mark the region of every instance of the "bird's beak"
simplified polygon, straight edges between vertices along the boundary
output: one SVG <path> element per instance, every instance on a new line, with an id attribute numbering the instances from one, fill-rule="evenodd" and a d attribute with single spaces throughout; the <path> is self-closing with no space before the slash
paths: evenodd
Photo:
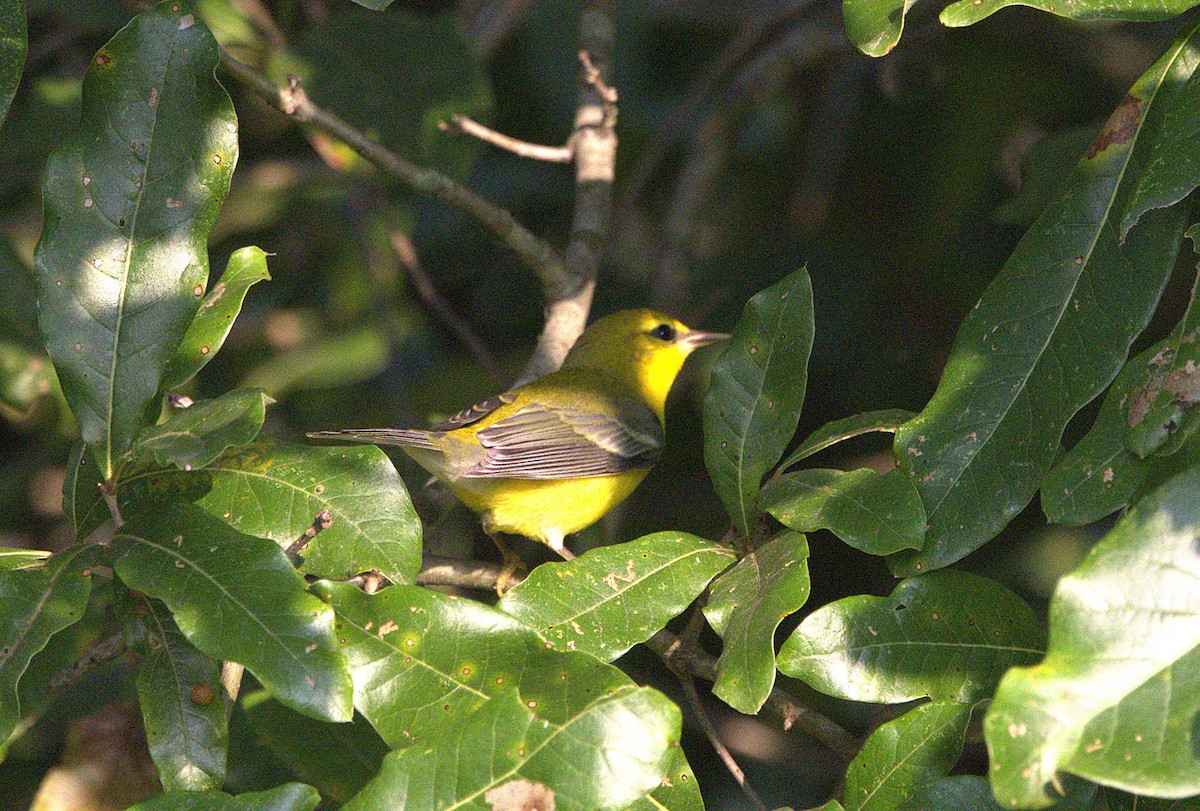
<path id="1" fill-rule="evenodd" d="M 723 333 L 695 331 L 690 331 L 678 341 L 690 351 L 709 344 L 729 339 L 731 334 Z"/>

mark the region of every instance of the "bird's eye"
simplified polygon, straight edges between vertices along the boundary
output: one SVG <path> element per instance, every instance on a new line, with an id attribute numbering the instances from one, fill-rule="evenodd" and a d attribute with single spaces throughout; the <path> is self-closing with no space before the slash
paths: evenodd
<path id="1" fill-rule="evenodd" d="M 649 333 L 650 336 L 668 342 L 673 341 L 676 337 L 676 330 L 670 324 L 662 323 L 654 327 Z"/>

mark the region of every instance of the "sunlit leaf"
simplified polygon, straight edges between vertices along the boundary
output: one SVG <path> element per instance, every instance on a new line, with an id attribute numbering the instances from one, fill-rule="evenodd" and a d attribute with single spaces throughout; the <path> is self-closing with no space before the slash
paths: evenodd
<path id="1" fill-rule="evenodd" d="M 807 378 L 807 365 L 814 333 L 811 281 L 806 270 L 802 269 L 750 299 L 730 340 L 724 344 L 724 350 L 713 366 L 710 385 L 704 404 L 704 439 L 705 463 L 716 489 L 740 534 L 748 536 L 759 517 L 758 494 L 763 475 L 776 464 L 794 435 L 804 397 Z"/>
<path id="2" fill-rule="evenodd" d="M 237 389 L 213 400 L 198 401 L 186 408 L 175 409 L 168 420 L 142 430 L 135 439 L 132 447 L 133 459 L 146 463 L 153 462 L 163 466 L 173 466 L 186 471 L 202 468 L 210 464 L 226 450 L 247 445 L 258 435 L 264 421 L 266 406 L 273 401 L 260 390 Z"/>
<path id="3" fill-rule="evenodd" d="M 670 760 L 666 769 L 666 774 L 661 784 L 629 807 L 628 811 L 704 811 L 705 806 L 693 771 L 681 747 L 676 747 L 671 750 Z"/>
<path id="4" fill-rule="evenodd" d="M 916 0 L 843 0 L 843 19 L 847 35 L 859 50 L 868 55 L 877 57 L 885 55 L 895 47 L 902 34 L 905 15 Z"/>
<path id="5" fill-rule="evenodd" d="M 943 570 L 905 580 L 887 597 L 859 595 L 832 602 L 809 615 L 783 644 L 777 661 L 780 670 L 828 694 L 857 701 L 900 702 L 928 696 L 934 699 L 971 702 L 989 695 L 1007 668 L 1039 660 L 1044 649 L 1044 632 L 1029 606 L 997 582 L 956 570 Z"/>
<path id="6" fill-rule="evenodd" d="M 82 115 L 77 132 L 56 150 L 47 164 L 45 186 L 45 227 L 35 255 L 42 331 L 65 392 L 103 476 L 108 479 L 158 395 L 164 368 L 200 305 L 208 270 L 206 238 L 226 193 L 237 156 L 237 125 L 230 98 L 212 75 L 217 61 L 216 44 L 203 24 L 179 2 L 166 2 L 134 19 L 96 54 L 84 78 Z"/>
<path id="7" fill-rule="evenodd" d="M 733 551 L 684 532 L 660 532 L 623 544 L 596 548 L 569 562 L 544 564 L 536 568 L 525 581 L 510 589 L 496 606 L 538 632 L 557 649 L 588 652 L 607 662 L 619 657 L 633 645 L 644 641 L 685 609 L 719 572 L 737 560 Z"/>
<path id="8" fill-rule="evenodd" d="M 1158 749 L 1163 743 L 1181 744 L 1186 736 L 1169 732 L 1171 724 L 1193 725 L 1187 702 L 1172 698 L 1172 677 L 1138 691 L 1169 668 L 1178 667 L 1200 642 L 1200 476 L 1200 467 L 1176 476 L 1138 504 L 1092 550 L 1081 565 L 1059 581 L 1050 605 L 1050 644 L 1046 659 L 1036 666 L 1014 668 L 1002 679 L 984 727 L 992 761 L 991 779 L 1000 803 L 1042 808 L 1054 799 L 1048 789 L 1059 769 L 1067 769 L 1080 748 L 1094 747 L 1094 740 L 1083 738 L 1085 730 L 1100 738 L 1101 748 L 1120 745 L 1131 759 L 1125 768 L 1152 772 L 1151 760 L 1178 764 L 1197 757 L 1190 743 L 1181 752 Z M 1136 739 L 1108 740 L 1105 730 L 1153 735 L 1154 745 L 1142 749 Z M 1093 775 L 1108 774 L 1102 782 L 1124 784 L 1094 760 L 1086 759 Z M 1096 719 L 1116 706 L 1121 714 L 1141 717 Z"/>
<path id="9" fill-rule="evenodd" d="M 959 0 L 942 10 L 940 17 L 941 22 L 948 27 L 961 27 L 971 25 L 1006 7 L 1017 6 L 1027 6 L 1079 21 L 1104 20 L 1152 21 L 1168 19 L 1183 13 L 1195 5 L 1195 0 L 1062 0 Z"/>
<path id="10" fill-rule="evenodd" d="M 130 807 L 127 811 L 314 811 L 320 802 L 320 796 L 314 788 L 297 783 L 290 783 L 269 790 L 233 796 L 220 791 L 169 791 Z"/>

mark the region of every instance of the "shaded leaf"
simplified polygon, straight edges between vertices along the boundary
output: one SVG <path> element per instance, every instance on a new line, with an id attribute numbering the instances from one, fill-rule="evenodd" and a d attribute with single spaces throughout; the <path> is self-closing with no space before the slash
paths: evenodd
<path id="1" fill-rule="evenodd" d="M 896 46 L 902 34 L 905 15 L 915 0 L 843 0 L 843 18 L 847 35 L 857 48 L 867 55 L 877 57 L 886 55 Z"/>
<path id="2" fill-rule="evenodd" d="M 0 125 L 4 122 L 19 83 L 24 66 L 27 50 L 27 35 L 25 11 L 23 0 L 6 0 L 0 4 Z"/>
<path id="3" fill-rule="evenodd" d="M 127 811 L 315 811 L 320 801 L 320 796 L 312 787 L 296 783 L 290 783 L 266 791 L 247 793 L 236 797 L 219 791 L 192 792 L 188 791 L 170 791 L 130 807 Z"/>
<path id="4" fill-rule="evenodd" d="M 353 677 L 355 705 L 393 749 L 424 742 L 463 722 L 465 717 L 499 694 L 516 686 L 526 700 L 536 701 L 539 715 L 555 722 L 564 720 L 607 692 L 631 684 L 625 674 L 586 655 L 551 651 L 537 634 L 508 615 L 472 601 L 455 599 L 416 587 L 392 586 L 372 596 L 349 584 L 323 582 L 316 585 L 319 594 L 334 605 L 338 620 L 338 634 Z"/>
<path id="5" fill-rule="evenodd" d="M 847 811 L 891 811 L 925 785 L 948 774 L 961 753 L 972 706 L 952 701 L 936 701 L 915 708 L 878 728 L 870 735 L 847 769 L 843 803 Z"/>
<path id="6" fill-rule="evenodd" d="M 162 389 L 178 388 L 189 380 L 213 358 L 223 345 L 240 311 L 249 289 L 259 281 L 269 280 L 266 252 L 255 246 L 247 246 L 236 251 L 230 256 L 225 270 L 220 279 L 205 296 L 173 355 L 169 360 L 163 374 Z"/>
<path id="7" fill-rule="evenodd" d="M 154 462 L 162 466 L 173 466 L 186 471 L 202 468 L 210 464 L 226 450 L 247 445 L 257 436 L 265 419 L 265 407 L 273 401 L 260 390 L 239 389 L 227 393 L 216 399 L 199 401 L 186 408 L 175 409 L 168 420 L 142 430 L 135 439 L 132 447 L 133 459 L 143 463 Z"/>
<path id="8" fill-rule="evenodd" d="M 42 352 L 29 350 L 16 343 L 0 340 L 0 417 L 27 428 L 53 420 L 57 421 L 61 432 L 67 435 L 72 422 L 53 366 Z"/>
<path id="9" fill-rule="evenodd" d="M 634 645 L 645 641 L 690 604 L 701 593 L 715 575 L 737 560 L 732 550 L 686 533 L 670 531 L 651 534 L 630 542 L 593 549 L 571 561 L 547 563 L 537 567 L 526 580 L 510 589 L 496 606 L 537 631 L 558 650 L 583 651 L 610 662 Z"/>
<path id="10" fill-rule="evenodd" d="M 37 286 L 33 271 L 13 249 L 7 240 L 0 240 L 0 301 L 5 301 L 5 307 L 0 308 L 0 337 L 13 339 L 25 350 L 34 350 L 42 348 L 41 336 L 38 330 L 37 299 Z"/>
<path id="11" fill-rule="evenodd" d="M 1100 130 L 1100 124 L 1091 124 L 1059 132 L 1049 133 L 1032 146 L 1022 164 L 1020 182 L 1012 197 L 999 205 L 993 213 L 993 218 L 998 224 L 1028 226 L 1042 211 L 1048 203 L 1060 196 L 1080 158 L 1094 141 Z"/>
<path id="12" fill-rule="evenodd" d="M 18 683 L 34 656 L 45 647 L 54 634 L 83 618 L 91 588 L 89 567 L 97 561 L 97 547 L 79 545 L 70 547 L 48 558 L 42 567 L 33 569 L 0 570 L 0 603 L 4 608 L 0 618 L 0 742 L 7 739 L 23 716 L 18 694 Z"/>
<path id="13" fill-rule="evenodd" d="M 1006 7 L 1015 6 L 1027 6 L 1075 20 L 1114 20 L 1147 21 L 1164 20 L 1179 15 L 1195 5 L 1194 0 L 1068 0 L 1062 3 L 1051 0 L 959 0 L 943 10 L 940 15 L 941 22 L 948 27 L 961 27 L 971 25 Z"/>
<path id="14" fill-rule="evenodd" d="M 828 423 L 807 437 L 779 466 L 779 470 L 785 470 L 804 459 L 843 441 L 868 433 L 877 432 L 895 433 L 899 426 L 916 416 L 915 413 L 902 409 L 886 409 L 854 415 Z"/>
<path id="15" fill-rule="evenodd" d="M 247 446 L 227 452 L 202 470 L 187 472 L 153 468 L 127 469 L 123 474 L 118 499 L 123 511 L 156 510 L 175 501 L 191 501 L 244 533 L 270 539 L 286 549 L 326 510 L 334 522 L 316 536 L 304 550 L 302 572 L 341 580 L 362 572 L 376 570 L 395 583 L 411 583 L 420 567 L 420 524 L 401 479 L 385 453 L 375 447 L 311 447 L 261 438 Z M 97 491 L 94 466 L 82 460 L 68 467 L 69 504 L 78 532 L 89 532 L 109 517 Z"/>
<path id="16" fill-rule="evenodd" d="M 874 555 L 885 555 L 904 549 L 919 549 L 924 536 L 926 517 L 920 495 L 910 479 L 895 468 L 882 476 L 870 469 L 863 468 L 852 471 L 809 469 L 794 471 L 767 483 L 761 494 L 763 508 L 786 526 L 801 532 L 829 529 L 849 546 Z"/>
<path id="17" fill-rule="evenodd" d="M 704 613 L 709 622 L 722 638 L 723 647 L 716 666 L 717 676 L 712 692 L 740 713 L 756 714 L 770 694 L 775 678 L 774 632 L 783 618 L 800 609 L 808 599 L 810 586 L 807 564 L 808 548 L 805 536 L 785 530 L 749 554 L 714 582 Z"/>
<path id="18" fill-rule="evenodd" d="M 808 361 L 814 333 L 811 280 L 803 268 L 772 287 L 754 296 L 747 304 L 730 340 L 713 366 L 709 390 L 704 403 L 704 447 L 706 467 L 736 529 L 742 536 L 748 536 L 759 517 L 758 494 L 763 475 L 776 464 L 795 432 L 805 393 Z"/>
<path id="19" fill-rule="evenodd" d="M 553 807 L 560 811 L 599 811 L 603 809 L 623 809 L 660 784 L 679 738 L 680 710 L 658 691 L 629 685 L 614 689 L 558 723 L 545 720 L 528 706 L 526 697 L 514 689 L 505 690 L 431 746 L 416 746 L 388 755 L 379 776 L 344 809 L 350 811 L 385 808 L 455 808 L 491 811 L 496 807 Z"/>
<path id="20" fill-rule="evenodd" d="M 986 778 L 974 775 L 956 775 L 928 783 L 918 788 L 909 799 L 897 806 L 897 811 L 1006 811 L 995 800 Z"/>
<path id="21" fill-rule="evenodd" d="M 1044 649 L 1044 632 L 1030 608 L 1010 591 L 995 581 L 955 570 L 943 570 L 901 581 L 889 597 L 853 596 L 828 604 L 809 615 L 783 644 L 778 659 L 779 669 L 827 694 L 858 701 L 901 702 L 928 696 L 936 700 L 973 701 L 989 696 L 1002 675 L 1010 666 L 1038 661 Z"/>
<path id="22" fill-rule="evenodd" d="M 1200 501 L 1200 471 L 1199 467 L 1176 476 L 1138 504 L 1091 551 L 1080 566 L 1059 581 L 1050 605 L 1050 644 L 1046 659 L 1035 667 L 1014 668 L 1002 680 L 985 721 L 985 732 L 992 759 L 992 783 L 1000 803 L 1042 808 L 1053 800 L 1047 788 L 1058 770 L 1068 767 L 1079 746 L 1089 747 L 1083 732 L 1100 714 L 1116 706 L 1145 715 L 1145 722 L 1168 724 L 1171 717 L 1150 709 L 1139 699 L 1163 700 L 1162 684 L 1134 700 L 1136 691 L 1165 669 L 1175 666 L 1200 643 Z M 1182 753 L 1153 750 L 1141 757 L 1176 761 L 1197 756 L 1190 747 Z M 1155 729 L 1157 740 L 1169 737 L 1164 725 Z M 1121 743 L 1138 751 L 1137 741 Z"/>
<path id="23" fill-rule="evenodd" d="M 347 721 L 352 715 L 352 687 L 346 664 L 335 648 L 333 609 L 306 592 L 305 583 L 275 543 L 236 531 L 193 505 L 176 504 L 155 514 L 138 515 L 120 528 L 112 541 L 115 571 L 126 584 L 167 604 L 180 630 L 197 649 L 216 659 L 242 663 L 284 703 L 302 713 L 332 721 Z"/>
<path id="24" fill-rule="evenodd" d="M 1117 216 L 1133 191 L 1139 162 L 1159 129 L 1162 113 L 1155 104 L 1162 86 L 1178 80 L 1181 39 L 1137 81 L 1080 162 L 1061 197 L 1044 209 L 961 327 L 938 388 L 924 412 L 898 430 L 896 445 L 897 462 L 915 480 L 929 516 L 926 540 L 921 552 L 900 552 L 891 559 L 894 572 L 905 575 L 950 564 L 987 542 L 1027 505 L 1054 458 L 1062 432 L 1071 417 L 1111 382 L 1152 312 L 1177 255 L 1184 213 L 1173 209 L 1149 212 L 1121 244 Z"/>
<path id="25" fill-rule="evenodd" d="M 246 388 L 261 388 L 277 399 L 292 391 L 346 385 L 376 376 L 387 368 L 390 350 L 390 339 L 378 326 L 370 325 L 359 329 L 327 337 L 269 358 L 254 369 L 241 381 L 240 386 Z"/>
<path id="26" fill-rule="evenodd" d="M 199 306 L 208 271 L 206 239 L 228 187 L 237 154 L 236 120 L 230 99 L 213 75 L 217 60 L 216 44 L 206 28 L 180 2 L 166 2 L 134 19 L 97 53 L 84 77 L 82 118 L 75 134 L 55 150 L 48 163 L 44 188 L 45 226 L 35 255 L 41 328 L 65 392 L 104 478 L 111 477 L 117 458 L 127 449 L 159 391 L 163 370 Z"/>

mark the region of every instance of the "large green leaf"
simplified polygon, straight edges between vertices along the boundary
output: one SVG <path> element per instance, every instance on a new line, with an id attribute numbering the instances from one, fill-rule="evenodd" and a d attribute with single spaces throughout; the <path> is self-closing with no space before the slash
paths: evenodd
<path id="1" fill-rule="evenodd" d="M 705 806 L 695 776 L 682 748 L 677 747 L 671 750 L 671 759 L 667 766 L 665 776 L 661 784 L 631 806 L 627 811 L 704 811 Z"/>
<path id="2" fill-rule="evenodd" d="M 886 409 L 849 416 L 829 423 L 812 433 L 778 465 L 780 470 L 786 470 L 806 458 L 841 442 L 867 433 L 880 432 L 894 433 L 904 423 L 916 416 L 915 413 L 902 409 Z"/>
<path id="3" fill-rule="evenodd" d="M 741 713 L 756 714 L 769 696 L 775 680 L 774 632 L 783 619 L 801 608 L 808 599 L 810 586 L 807 564 L 808 548 L 805 536 L 786 529 L 744 558 L 714 582 L 704 613 L 709 622 L 722 638 L 723 646 L 716 668 L 717 674 L 712 692 Z"/>
<path id="4" fill-rule="evenodd" d="M 902 581 L 889 597 L 853 596 L 828 604 L 809 615 L 785 642 L 778 657 L 778 669 L 828 694 L 857 701 L 900 702 L 928 696 L 936 700 L 974 701 L 989 695 L 1008 667 L 1037 661 L 1044 651 L 1044 632 L 1029 606 L 995 581 L 955 570 L 943 570 Z"/>
<path id="5" fill-rule="evenodd" d="M 230 99 L 213 75 L 218 56 L 215 41 L 204 25 L 179 2 L 166 2 L 132 20 L 94 58 L 84 77 L 82 118 L 75 134 L 55 150 L 48 163 L 44 188 L 45 226 L 35 255 L 41 328 L 65 392 L 104 478 L 112 476 L 117 457 L 127 449 L 159 392 L 163 370 L 199 306 L 208 274 L 206 238 L 227 190 L 238 152 L 236 119 Z"/>
<path id="6" fill-rule="evenodd" d="M 336 608 L 339 638 L 352 673 L 355 705 L 393 749 L 428 741 L 445 729 L 456 725 L 490 699 L 515 686 L 527 700 L 536 701 L 539 715 L 553 721 L 564 720 L 604 693 L 631 684 L 625 674 L 585 654 L 552 652 L 536 633 L 504 613 L 472 601 L 454 599 L 417 587 L 393 586 L 371 596 L 348 584 L 321 582 L 317 591 Z"/>
<path id="7" fill-rule="evenodd" d="M 27 36 L 24 0 L 4 0 L 0 5 L 0 125 L 4 122 L 9 108 L 19 83 L 24 66 L 27 49 Z"/>
<path id="8" fill-rule="evenodd" d="M 925 785 L 948 774 L 961 753 L 972 706 L 952 701 L 936 701 L 918 707 L 878 728 L 872 733 L 847 769 L 843 803 L 846 811 L 891 811 Z"/>
<path id="9" fill-rule="evenodd" d="M 352 686 L 345 662 L 335 647 L 333 610 L 307 592 L 305 583 L 278 546 L 270 541 L 240 533 L 191 504 L 175 504 L 156 513 L 136 516 L 119 529 L 113 540 L 114 568 L 125 584 L 166 603 L 187 640 L 212 658 L 242 663 L 286 705 L 306 715 L 343 722 L 352 716 Z"/>
<path id="10" fill-rule="evenodd" d="M 132 615 L 126 625 L 127 640 L 140 657 L 137 679 L 138 702 L 142 713 L 148 745 L 164 790 L 204 790 L 221 788 L 225 779 L 228 730 L 225 692 L 220 680 L 222 665 L 191 646 L 180 632 L 165 606 L 154 600 L 138 599 L 131 604 Z"/>
<path id="11" fill-rule="evenodd" d="M 897 806 L 897 811 L 1006 811 L 995 800 L 986 778 L 974 775 L 956 775 L 931 782 L 916 790 L 909 799 Z"/>
<path id="12" fill-rule="evenodd" d="M 411 583 L 420 567 L 420 524 L 404 486 L 389 458 L 375 446 L 317 448 L 262 438 L 245 447 L 229 451 L 201 470 L 188 472 L 146 467 L 125 470 L 118 493 L 121 510 L 155 509 L 175 501 L 191 501 L 244 533 L 271 539 L 286 549 L 310 527 L 319 513 L 329 511 L 333 522 L 310 542 L 304 553 L 302 572 L 341 580 L 366 571 L 377 570 L 394 583 Z M 97 494 L 95 465 L 80 457 L 68 468 L 67 498 L 77 531 L 86 534 L 108 518 L 107 508 Z"/>
<path id="13" fill-rule="evenodd" d="M 857 48 L 867 55 L 877 57 L 885 55 L 895 47 L 901 37 L 906 13 L 916 0 L 843 0 L 843 18 L 847 35 Z"/>
<path id="14" fill-rule="evenodd" d="M 614 660 L 635 644 L 645 641 L 690 604 L 701 593 L 715 575 L 737 560 L 733 551 L 687 533 L 670 531 L 657 533 L 626 543 L 594 549 L 569 562 L 543 564 L 505 594 L 497 607 L 535 629 L 558 650 L 584 651 L 606 661 Z"/>
<path id="15" fill-rule="evenodd" d="M 266 252 L 255 246 L 248 246 L 235 251 L 230 257 L 225 270 L 220 279 L 207 293 L 174 354 L 168 361 L 161 384 L 164 389 L 176 388 L 189 380 L 212 359 L 223 345 L 240 311 L 249 289 L 257 282 L 270 279 L 267 267 Z"/>
<path id="16" fill-rule="evenodd" d="M 90 572 L 87 567 L 97 561 L 96 546 L 76 545 L 68 548 L 49 558 L 41 568 L 0 570 L 0 652 L 0 741 L 5 741 L 23 716 L 18 694 L 18 683 L 34 656 L 45 647 L 54 634 L 80 620 L 83 616 L 91 588 Z"/>
<path id="17" fill-rule="evenodd" d="M 767 483 L 761 494 L 763 508 L 786 526 L 801 533 L 827 528 L 853 548 L 876 555 L 885 555 L 904 549 L 919 549 L 924 536 L 926 517 L 920 495 L 911 480 L 895 469 L 881 476 L 869 468 L 850 471 L 807 469 L 792 472 Z"/>
<path id="18" fill-rule="evenodd" d="M 127 811 L 315 811 L 321 799 L 316 790 L 311 787 L 297 783 L 290 783 L 266 791 L 247 793 L 235 797 L 220 791 L 169 791 L 130 807 Z"/>
<path id="19" fill-rule="evenodd" d="M 1160 102 L 1191 74 L 1191 60 L 1182 58 L 1188 42 L 1182 38 L 1137 81 L 1082 159 L 1061 197 L 1046 207 L 962 325 L 934 397 L 922 413 L 899 430 L 895 447 L 899 465 L 915 479 L 930 521 L 922 551 L 893 556 L 893 571 L 907 574 L 951 564 L 988 541 L 1027 505 L 1053 460 L 1066 422 L 1110 383 L 1126 357 L 1129 346 L 1147 323 L 1178 253 L 1185 213 L 1177 208 L 1147 213 L 1137 228 L 1120 240 L 1119 217 L 1136 184 L 1140 164 L 1162 125 Z"/>
<path id="20" fill-rule="evenodd" d="M 1082 21 L 1103 19 L 1110 20 L 1151 21 L 1168 19 L 1183 13 L 1196 4 L 1195 0 L 1067 0 L 1060 2 L 1053 0 L 959 0 L 941 11 L 940 19 L 943 24 L 950 27 L 961 27 L 971 25 L 1006 7 L 1015 6 L 1027 6 L 1068 18 Z"/>
<path id="21" fill-rule="evenodd" d="M 1047 788 L 1060 768 L 1068 770 L 1080 747 L 1094 747 L 1094 740 L 1084 738 L 1085 729 L 1100 740 L 1101 748 L 1116 746 L 1130 759 L 1125 769 L 1153 773 L 1155 761 L 1177 764 L 1191 762 L 1194 781 L 1197 753 L 1187 735 L 1172 734 L 1171 726 L 1180 724 L 1194 732 L 1195 709 L 1172 697 L 1172 676 L 1139 691 L 1167 668 L 1179 668 L 1200 640 L 1200 467 L 1174 477 L 1132 509 L 1074 571 L 1060 580 L 1050 605 L 1050 648 L 1044 661 L 1037 666 L 1012 669 L 1001 682 L 992 707 L 985 720 L 985 731 L 992 758 L 992 782 L 1001 804 L 1040 807 L 1052 802 Z M 1084 758 L 1096 779 L 1122 786 L 1125 780 L 1106 771 L 1096 760 Z M 1117 706 L 1121 716 L 1097 721 L 1098 716 Z M 1134 738 L 1107 738 L 1106 729 L 1114 734 L 1134 731 Z M 1179 796 L 1165 791 L 1147 791 L 1144 784 L 1138 792 Z M 1146 732 L 1155 744 L 1141 747 Z M 1184 750 L 1159 748 L 1169 743 Z M 1192 783 L 1192 793 L 1200 790 L 1200 784 Z"/>
<path id="22" fill-rule="evenodd" d="M 538 707 L 515 689 L 509 689 L 489 702 L 431 746 L 414 746 L 388 756 L 378 777 L 344 809 L 348 811 L 370 811 L 387 808 L 446 808 L 492 811 L 496 808 L 555 808 L 559 811 L 599 811 L 625 808 L 661 783 L 679 737 L 679 709 L 664 696 L 652 689 L 629 685 L 610 690 L 567 718 L 553 722 L 538 716 Z"/>
<path id="23" fill-rule="evenodd" d="M 747 304 L 731 339 L 714 365 L 704 405 L 705 464 L 738 533 L 748 537 L 759 517 L 758 494 L 763 475 L 776 464 L 794 435 L 805 394 L 808 361 L 814 333 L 811 283 L 806 269 L 802 269 L 752 298 Z"/>
<path id="24" fill-rule="evenodd" d="M 237 389 L 212 400 L 198 401 L 185 408 L 174 409 L 169 420 L 144 429 L 136 436 L 132 448 L 133 459 L 143 463 L 153 462 L 161 466 L 173 466 L 188 471 L 207 466 L 228 449 L 247 445 L 257 436 L 265 419 L 266 406 L 273 401 L 261 390 Z"/>

